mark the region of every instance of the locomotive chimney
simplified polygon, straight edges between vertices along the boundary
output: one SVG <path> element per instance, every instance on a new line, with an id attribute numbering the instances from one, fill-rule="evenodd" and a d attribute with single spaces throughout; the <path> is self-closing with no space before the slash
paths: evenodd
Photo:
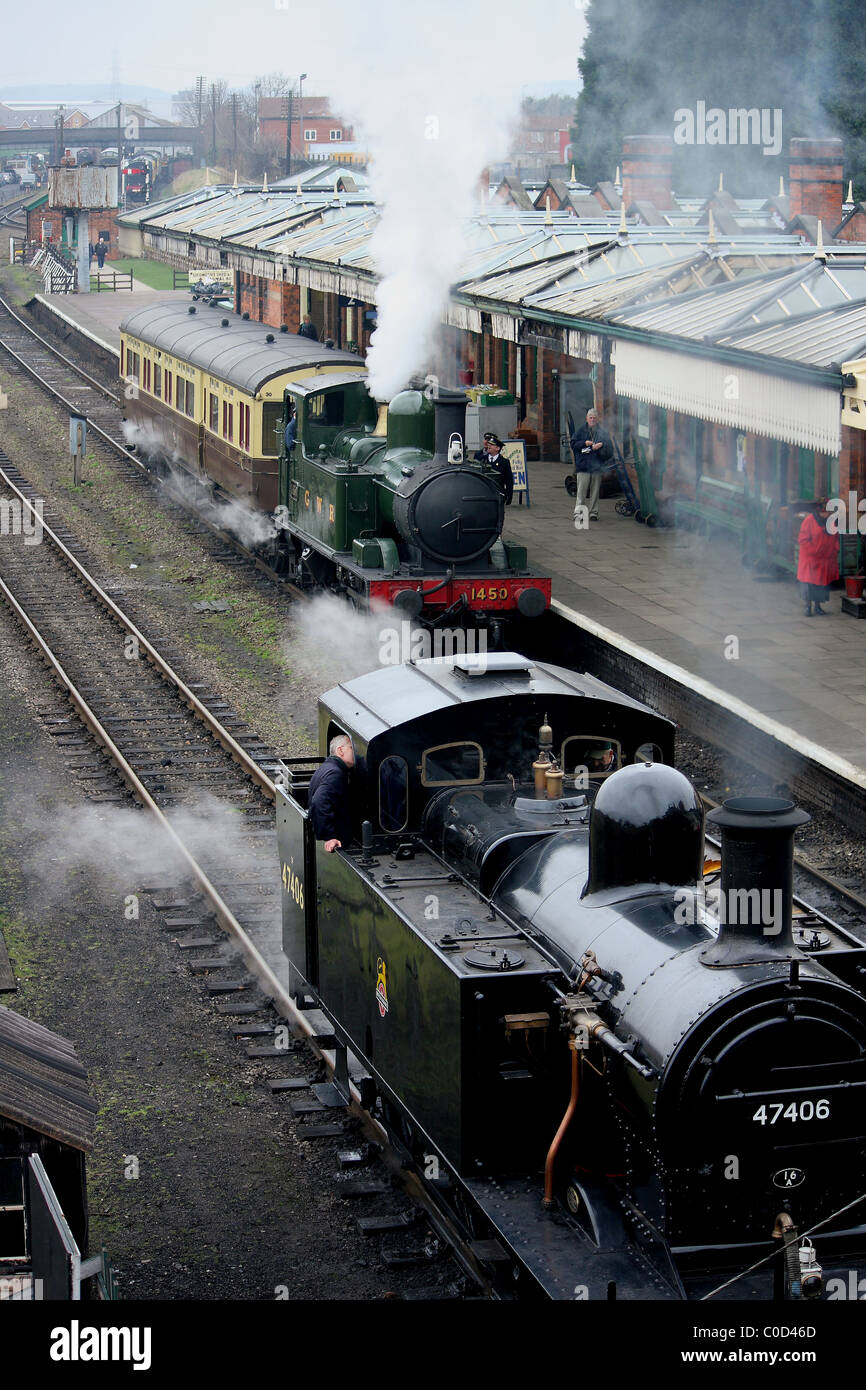
<path id="1" fill-rule="evenodd" d="M 747 796 L 729 799 L 707 815 L 707 822 L 719 826 L 722 840 L 718 912 L 720 924 L 719 938 L 701 951 L 701 963 L 710 967 L 727 967 L 800 957 L 792 936 L 793 860 L 793 839 L 796 828 L 809 822 L 811 817 L 788 800 L 770 797 Z"/>
<path id="2" fill-rule="evenodd" d="M 434 421 L 435 457 L 442 462 L 447 461 L 449 437 L 454 433 L 458 433 L 465 442 L 465 423 L 467 399 L 465 391 L 440 386 L 432 397 L 435 411 Z"/>

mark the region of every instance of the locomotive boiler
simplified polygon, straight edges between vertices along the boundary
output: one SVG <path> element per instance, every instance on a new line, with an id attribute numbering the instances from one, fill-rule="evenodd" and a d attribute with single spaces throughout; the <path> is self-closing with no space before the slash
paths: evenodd
<path id="1" fill-rule="evenodd" d="M 493 1239 L 499 1257 L 530 1290 L 559 1298 L 799 1297 L 823 1286 L 808 1242 L 813 1236 L 826 1276 L 866 1251 L 864 1086 L 866 1082 L 866 947 L 842 928 L 795 936 L 791 914 L 792 837 L 806 816 L 778 798 L 734 798 L 712 816 L 722 836 L 721 882 L 711 895 L 704 888 L 704 812 L 692 784 L 672 766 L 673 730 L 668 721 L 592 678 L 506 653 L 387 668 L 346 683 L 324 696 L 320 708 L 321 747 L 337 732 L 351 735 L 360 767 L 353 811 L 359 844 L 330 856 L 312 838 L 305 802 L 305 766 L 289 767 L 277 810 L 284 890 L 284 943 L 298 1001 L 324 1010 L 341 1048 L 356 1059 L 393 1130 L 472 1235 Z"/>

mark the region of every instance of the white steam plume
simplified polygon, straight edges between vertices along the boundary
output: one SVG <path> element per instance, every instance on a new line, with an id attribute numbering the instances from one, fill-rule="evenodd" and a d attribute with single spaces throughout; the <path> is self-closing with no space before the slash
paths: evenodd
<path id="1" fill-rule="evenodd" d="M 519 75 L 527 44 L 535 43 L 525 6 L 510 0 L 464 0 L 459 5 L 450 0 L 434 7 L 381 0 L 371 8 L 337 2 L 342 51 L 353 53 L 352 71 L 341 73 L 335 96 L 348 118 L 355 118 L 374 157 L 371 173 L 372 189 L 383 210 L 370 246 L 381 278 L 378 290 L 378 323 L 368 354 L 371 395 L 385 400 L 404 387 L 409 375 L 426 367 L 445 303 L 465 252 L 468 219 L 479 210 L 478 178 L 489 162 L 506 157 L 510 131 L 519 111 Z"/>

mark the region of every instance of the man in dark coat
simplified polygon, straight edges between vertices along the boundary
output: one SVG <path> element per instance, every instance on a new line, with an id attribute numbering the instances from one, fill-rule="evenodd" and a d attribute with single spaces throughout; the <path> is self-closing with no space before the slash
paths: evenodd
<path id="1" fill-rule="evenodd" d="M 591 520 L 598 520 L 598 505 L 602 474 L 615 455 L 610 435 L 600 426 L 598 412 L 592 408 L 587 411 L 586 423 L 572 434 L 570 441 L 575 461 L 576 492 L 574 513 L 575 519 L 587 504 L 587 493 L 589 493 L 589 515 Z"/>
<path id="2" fill-rule="evenodd" d="M 308 313 L 305 317 L 302 324 L 298 331 L 298 335 L 306 337 L 313 341 L 318 341 L 318 333 L 316 328 L 312 321 L 311 317 Z"/>
<path id="3" fill-rule="evenodd" d="M 510 462 L 502 452 L 502 443 L 497 436 L 488 432 L 484 437 L 484 445 L 482 449 L 477 451 L 474 456 L 475 461 L 486 463 L 499 473 L 501 491 L 506 505 L 510 505 L 513 497 L 513 474 Z"/>
<path id="4" fill-rule="evenodd" d="M 317 769 L 310 781 L 308 802 L 309 814 L 316 839 L 324 842 L 324 849 L 329 853 L 349 844 L 352 839 L 349 782 L 350 771 L 355 765 L 354 747 L 348 735 L 342 734 L 332 738 L 329 748 L 329 755 Z"/>

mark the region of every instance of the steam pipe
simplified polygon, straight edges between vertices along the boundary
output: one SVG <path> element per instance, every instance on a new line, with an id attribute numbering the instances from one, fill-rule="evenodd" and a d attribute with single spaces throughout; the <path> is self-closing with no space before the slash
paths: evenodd
<path id="1" fill-rule="evenodd" d="M 576 1109 L 579 1093 L 579 1056 L 573 1035 L 568 1041 L 572 1054 L 571 1081 L 571 1092 L 569 1104 L 550 1147 L 545 1164 L 545 1174 L 543 1206 L 550 1210 L 555 1205 L 553 1194 L 554 1166 L 560 1146 L 569 1128 Z"/>

